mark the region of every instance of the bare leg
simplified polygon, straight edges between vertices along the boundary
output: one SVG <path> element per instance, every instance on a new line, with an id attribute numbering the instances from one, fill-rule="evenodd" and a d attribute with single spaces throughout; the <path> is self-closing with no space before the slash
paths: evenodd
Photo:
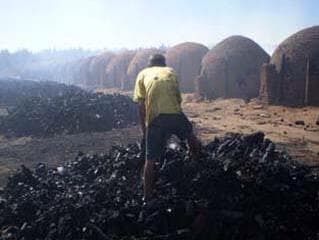
<path id="1" fill-rule="evenodd" d="M 200 142 L 194 134 L 193 133 L 189 136 L 188 141 L 188 142 L 190 149 L 191 153 L 193 157 L 194 158 L 198 158 L 200 152 L 201 144 Z"/>
<path id="2" fill-rule="evenodd" d="M 150 160 L 146 160 L 145 162 L 144 169 L 144 198 L 145 200 L 149 200 L 151 197 L 153 189 L 155 174 L 155 161 Z"/>

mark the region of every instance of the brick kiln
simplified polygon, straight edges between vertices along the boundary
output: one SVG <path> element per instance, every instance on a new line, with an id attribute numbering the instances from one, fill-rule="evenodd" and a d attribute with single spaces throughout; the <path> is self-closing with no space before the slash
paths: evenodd
<path id="1" fill-rule="evenodd" d="M 94 57 L 90 63 L 88 67 L 89 67 L 88 72 L 89 70 L 89 79 L 88 83 L 90 86 L 97 87 L 103 87 L 105 83 L 105 74 L 106 68 L 108 64 L 114 55 L 114 53 L 110 52 L 106 51 L 108 52 L 104 52 Z"/>
<path id="2" fill-rule="evenodd" d="M 197 78 L 196 85 L 196 91 L 201 97 L 211 99 L 220 97 L 229 98 L 241 98 L 248 99 L 259 96 L 258 95 L 260 84 L 259 79 L 261 66 L 269 61 L 269 56 L 259 45 L 250 39 L 242 36 L 232 36 L 219 43 L 206 54 L 203 59 L 201 65 L 201 70 L 200 74 Z"/>
<path id="3" fill-rule="evenodd" d="M 127 50 L 116 54 L 110 61 L 106 69 L 105 74 L 105 82 L 107 87 L 113 87 L 117 88 L 124 89 L 124 84 L 126 80 L 127 76 L 126 74 L 128 66 L 131 60 L 132 60 L 136 53 L 135 51 L 131 51 Z"/>
<path id="4" fill-rule="evenodd" d="M 74 84 L 87 87 L 88 86 L 89 78 L 89 70 L 88 72 L 89 66 L 94 57 L 89 57 L 87 58 L 86 58 L 78 60 L 76 64 L 78 65 L 75 70 L 74 75 L 73 84 Z"/>
<path id="5" fill-rule="evenodd" d="M 271 58 L 270 64 L 266 64 L 262 67 L 261 76 L 261 80 L 260 97 L 263 102 L 271 104 L 281 104 L 291 106 L 314 105 L 319 106 L 319 26 L 315 26 L 300 31 L 294 34 L 281 43 L 277 48 Z"/>
<path id="6" fill-rule="evenodd" d="M 182 92 L 193 92 L 195 88 L 194 85 L 195 80 L 200 71 L 200 65 L 201 61 L 204 56 L 208 51 L 207 47 L 201 44 L 190 42 L 186 42 L 177 45 L 169 49 L 166 54 L 167 65 L 175 69 L 180 78 L 180 87 Z"/>

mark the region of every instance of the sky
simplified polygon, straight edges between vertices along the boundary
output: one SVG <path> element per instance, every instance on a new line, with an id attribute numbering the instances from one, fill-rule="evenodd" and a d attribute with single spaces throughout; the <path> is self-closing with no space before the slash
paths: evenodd
<path id="1" fill-rule="evenodd" d="M 319 25 L 319 0 L 313 0 L 6 0 L 5 0 L 0 0 L 0 49 L 7 49 L 11 51 L 26 49 L 36 52 L 45 49 L 54 49 L 81 48 L 94 50 L 99 49 L 120 49 L 124 48 L 133 49 L 144 47 L 172 46 L 181 42 L 190 41 L 202 43 L 210 48 L 222 40 L 232 35 L 241 35 L 251 38 L 264 48 L 270 55 L 278 44 L 295 32 L 310 26 Z"/>

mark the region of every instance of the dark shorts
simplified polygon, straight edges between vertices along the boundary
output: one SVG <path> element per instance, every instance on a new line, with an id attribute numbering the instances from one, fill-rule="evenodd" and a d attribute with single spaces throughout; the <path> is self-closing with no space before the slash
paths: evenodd
<path id="1" fill-rule="evenodd" d="M 146 132 L 146 160 L 159 160 L 164 152 L 166 145 L 167 141 L 172 135 L 176 135 L 180 140 L 184 140 L 188 138 L 192 133 L 192 125 L 185 115 L 182 113 L 178 114 L 161 114 L 154 119 L 149 125 Z"/>

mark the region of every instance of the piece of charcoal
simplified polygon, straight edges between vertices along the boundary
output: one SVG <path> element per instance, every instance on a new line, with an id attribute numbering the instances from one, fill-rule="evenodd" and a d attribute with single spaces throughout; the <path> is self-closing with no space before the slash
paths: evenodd
<path id="1" fill-rule="evenodd" d="M 305 125 L 305 122 L 302 120 L 298 120 L 294 122 L 296 123 L 294 124 L 299 125 Z"/>

